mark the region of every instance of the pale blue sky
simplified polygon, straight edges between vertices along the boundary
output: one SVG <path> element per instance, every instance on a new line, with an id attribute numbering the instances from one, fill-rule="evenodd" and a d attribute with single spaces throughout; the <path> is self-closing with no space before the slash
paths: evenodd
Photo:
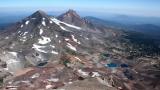
<path id="1" fill-rule="evenodd" d="M 150 16 L 160 16 L 160 0 L 0 0 L 0 11 L 15 11 L 19 10 L 24 11 L 29 11 L 41 9 L 43 10 L 52 11 L 64 10 L 71 9 L 88 12 L 106 13 L 110 13 L 125 14 L 133 15 Z"/>

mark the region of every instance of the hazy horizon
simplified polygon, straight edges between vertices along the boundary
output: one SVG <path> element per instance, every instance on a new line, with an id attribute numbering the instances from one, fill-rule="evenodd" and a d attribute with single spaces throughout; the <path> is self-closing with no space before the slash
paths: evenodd
<path id="1" fill-rule="evenodd" d="M 13 23 L 21 20 L 24 18 L 29 16 L 38 10 L 42 10 L 48 14 L 48 15 L 57 16 L 62 14 L 63 13 L 64 13 L 70 9 L 72 9 L 74 10 L 82 17 L 90 16 L 102 19 L 116 22 L 121 23 L 128 23 L 136 24 L 143 23 L 152 24 L 160 26 L 159 24 L 160 16 L 160 12 L 159 5 L 160 1 L 156 0 L 133 0 L 135 1 L 127 0 L 100 0 L 102 1 L 94 0 L 69 0 L 1 0 L 0 7 L 1 10 L 0 11 L 1 16 L 0 17 L 1 21 L 0 24 L 4 24 L 13 22 Z"/>
<path id="2" fill-rule="evenodd" d="M 0 12 L 3 13 L 14 12 L 12 13 L 21 12 L 28 12 L 32 13 L 38 10 L 43 10 L 46 12 L 59 12 L 61 13 L 69 9 L 72 9 L 77 11 L 80 13 L 93 13 L 98 14 L 96 13 L 102 14 L 104 15 L 109 13 L 111 14 L 130 15 L 135 16 L 160 17 L 160 5 L 159 7 L 160 1 L 158 0 L 133 0 L 135 1 L 127 0 L 100 0 L 102 1 L 95 0 L 89 1 L 91 0 L 58 0 L 60 1 L 56 0 L 1 0 L 0 7 L 1 11 Z"/>

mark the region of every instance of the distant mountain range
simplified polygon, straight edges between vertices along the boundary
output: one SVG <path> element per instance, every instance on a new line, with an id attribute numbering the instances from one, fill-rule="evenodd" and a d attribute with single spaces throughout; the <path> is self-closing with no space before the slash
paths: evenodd
<path id="1" fill-rule="evenodd" d="M 107 16 L 102 18 L 103 20 L 107 20 L 119 23 L 127 25 L 133 25 L 138 24 L 136 25 L 141 24 L 151 24 L 155 25 L 160 26 L 159 22 L 160 24 L 160 17 L 150 17 L 136 16 L 122 15 L 113 15 L 109 16 L 105 15 Z"/>
<path id="2" fill-rule="evenodd" d="M 133 31 L 145 34 L 146 35 L 153 36 L 151 37 L 156 38 L 160 37 L 160 26 L 152 24 L 132 24 L 134 23 L 131 24 L 114 22 L 115 21 L 104 20 L 97 18 L 89 16 L 90 17 L 84 17 L 86 18 L 92 22 L 96 24 L 103 25 L 107 27 L 115 28 L 120 29 L 122 29 L 128 31 Z"/>
<path id="3" fill-rule="evenodd" d="M 153 36 L 157 36 L 160 37 L 160 26 L 158 26 L 151 24 L 143 24 L 139 25 L 135 25 L 129 26 L 130 30 L 139 32 L 149 35 Z"/>
<path id="4" fill-rule="evenodd" d="M 120 23 L 109 20 L 105 20 L 98 18 L 90 16 L 89 16 L 85 17 L 85 18 L 93 23 L 98 25 L 102 25 L 108 27 L 110 27 L 115 28 L 113 27 L 117 28 L 121 28 L 125 27 L 125 25 Z"/>

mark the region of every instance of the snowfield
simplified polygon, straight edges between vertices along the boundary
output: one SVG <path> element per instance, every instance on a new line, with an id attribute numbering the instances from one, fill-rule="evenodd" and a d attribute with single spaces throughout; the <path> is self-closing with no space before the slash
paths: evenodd
<path id="1" fill-rule="evenodd" d="M 66 23 L 59 20 L 55 18 L 51 18 L 51 20 L 61 27 L 61 29 L 66 30 L 63 26 L 60 25 L 63 24 L 69 27 L 80 30 L 81 28 L 80 27 L 69 24 Z"/>

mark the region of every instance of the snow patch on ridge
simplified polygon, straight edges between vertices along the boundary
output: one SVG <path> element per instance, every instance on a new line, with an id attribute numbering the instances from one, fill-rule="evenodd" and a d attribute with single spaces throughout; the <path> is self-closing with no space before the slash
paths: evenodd
<path id="1" fill-rule="evenodd" d="M 81 28 L 80 27 L 69 24 L 63 22 L 63 24 L 64 24 L 69 27 L 74 28 L 80 30 Z"/>
<path id="2" fill-rule="evenodd" d="M 16 57 L 17 57 L 17 52 L 7 52 L 9 53 Z"/>
<path id="3" fill-rule="evenodd" d="M 51 24 L 54 22 L 50 21 Z"/>
<path id="4" fill-rule="evenodd" d="M 46 53 L 48 53 L 44 50 L 41 49 L 46 47 L 47 46 L 42 46 L 34 44 L 33 43 L 33 47 L 31 47 L 40 52 Z"/>
<path id="5" fill-rule="evenodd" d="M 77 51 L 77 49 L 69 43 L 67 43 L 67 47 L 71 49 L 72 50 Z"/>
<path id="6" fill-rule="evenodd" d="M 77 57 L 73 57 L 76 59 L 81 62 L 82 60 L 79 58 Z"/>
<path id="7" fill-rule="evenodd" d="M 46 85 L 46 88 L 47 90 L 52 88 L 54 86 L 50 85 Z"/>
<path id="8" fill-rule="evenodd" d="M 5 36 L 5 39 L 9 39 L 8 35 L 6 38 Z"/>
<path id="9" fill-rule="evenodd" d="M 25 24 L 28 25 L 30 21 L 26 21 Z"/>
<path id="10" fill-rule="evenodd" d="M 61 43 L 61 40 L 57 41 L 60 43 Z"/>
<path id="11" fill-rule="evenodd" d="M 57 56 L 58 52 L 54 51 L 46 50 L 42 50 L 48 47 L 47 46 L 43 46 L 35 44 L 34 43 L 32 48 L 39 52 L 45 53 L 49 53 L 56 54 Z M 55 46 L 49 45 L 53 48 L 55 48 Z"/>
<path id="12" fill-rule="evenodd" d="M 89 38 L 85 37 L 86 40 L 89 40 Z"/>
<path id="13" fill-rule="evenodd" d="M 52 41 L 51 40 L 49 37 L 46 37 L 42 36 L 42 39 L 37 39 L 39 40 L 38 43 L 41 44 L 46 44 Z"/>
<path id="14" fill-rule="evenodd" d="M 74 42 L 75 42 L 79 44 L 81 44 L 80 41 L 77 40 L 74 35 L 71 35 L 72 38 Z"/>
<path id="15" fill-rule="evenodd" d="M 71 39 L 65 38 L 65 41 L 69 41 Z"/>
<path id="16" fill-rule="evenodd" d="M 68 30 L 59 24 L 62 22 L 54 18 L 51 18 L 51 20 L 55 23 L 63 30 L 68 31 Z"/>
<path id="17" fill-rule="evenodd" d="M 93 73 L 92 77 L 99 77 L 101 75 L 97 72 L 91 72 Z"/>
<path id="18" fill-rule="evenodd" d="M 35 74 L 31 76 L 32 79 L 37 78 L 41 75 L 39 73 L 35 73 Z"/>
<path id="19" fill-rule="evenodd" d="M 49 45 L 53 48 L 55 48 L 55 46 L 53 45 Z"/>
<path id="20" fill-rule="evenodd" d="M 24 36 L 29 32 L 24 32 L 23 36 Z"/>
<path id="21" fill-rule="evenodd" d="M 42 25 L 46 26 L 46 25 L 45 21 L 42 21 Z"/>
<path id="22" fill-rule="evenodd" d="M 57 56 L 58 52 L 54 51 L 50 52 L 53 54 L 56 54 Z"/>
<path id="23" fill-rule="evenodd" d="M 56 33 L 55 37 L 58 38 L 58 35 Z"/>
<path id="24" fill-rule="evenodd" d="M 43 31 L 41 28 L 39 34 L 42 35 Z"/>
<path id="25" fill-rule="evenodd" d="M 80 69 L 79 68 L 78 73 L 82 75 L 82 76 L 86 76 L 86 77 L 90 74 L 87 72 L 85 72 Z"/>
<path id="26" fill-rule="evenodd" d="M 45 18 L 42 18 L 42 25 L 45 26 L 46 26 Z"/>
<path id="27" fill-rule="evenodd" d="M 60 25 L 60 23 L 61 23 L 69 27 L 80 30 L 81 28 L 80 27 L 69 24 L 66 23 L 59 20 L 55 18 L 51 18 L 51 20 L 61 27 L 61 29 L 66 30 L 65 28 Z"/>
<path id="28" fill-rule="evenodd" d="M 48 80 L 48 81 L 53 82 L 58 82 L 60 80 L 57 78 L 51 78 L 49 79 Z"/>
<path id="29" fill-rule="evenodd" d="M 23 27 L 23 23 L 20 27 L 22 28 Z"/>

